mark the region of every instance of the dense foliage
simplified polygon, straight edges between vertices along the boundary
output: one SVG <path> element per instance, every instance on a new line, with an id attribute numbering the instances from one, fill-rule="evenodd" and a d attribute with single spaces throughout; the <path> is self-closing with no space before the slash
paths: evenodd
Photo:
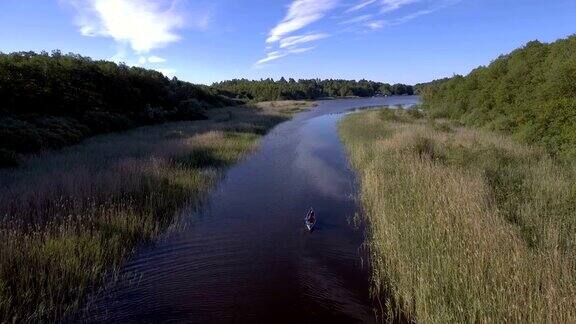
<path id="1" fill-rule="evenodd" d="M 412 86 L 401 84 L 396 84 L 392 85 L 378 82 L 363 80 L 358 81 L 352 80 L 336 80 L 302 79 L 298 80 L 282 78 L 276 81 L 272 79 L 258 80 L 236 79 L 212 84 L 212 87 L 221 91 L 234 98 L 260 101 L 275 100 L 292 100 L 315 99 L 331 97 L 338 97 L 353 96 L 366 97 L 378 95 L 412 95 L 414 91 Z"/>
<path id="2" fill-rule="evenodd" d="M 552 154 L 572 156 L 576 155 L 576 35 L 548 44 L 533 41 L 507 55 L 501 56 L 486 67 L 477 68 L 467 76 L 455 76 L 449 79 L 419 87 L 425 106 L 433 115 L 458 119 L 467 125 L 480 126 L 512 134 L 525 141 L 544 145 Z"/>
<path id="3" fill-rule="evenodd" d="M 83 56 L 72 54 L 65 55 L 55 50 L 51 55 L 44 53 L 24 52 L 0 55 L 0 165 L 9 166 L 17 164 L 18 154 L 34 152 L 44 149 L 53 149 L 76 143 L 83 139 L 96 134 L 126 129 L 141 125 L 157 123 L 172 120 L 187 120 L 203 118 L 202 111 L 208 108 L 230 104 L 231 100 L 217 95 L 213 90 L 174 79 L 170 80 L 158 72 L 106 61 L 95 61 Z"/>

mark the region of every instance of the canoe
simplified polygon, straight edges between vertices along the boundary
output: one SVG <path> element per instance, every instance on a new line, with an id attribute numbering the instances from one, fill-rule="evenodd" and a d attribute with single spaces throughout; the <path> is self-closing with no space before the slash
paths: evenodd
<path id="1" fill-rule="evenodd" d="M 310 220 L 310 214 L 315 212 L 313 212 L 312 208 L 308 213 L 306 217 L 305 218 L 305 225 L 308 230 L 308 231 L 312 231 L 314 228 L 317 220 L 315 216 L 313 221 Z"/>

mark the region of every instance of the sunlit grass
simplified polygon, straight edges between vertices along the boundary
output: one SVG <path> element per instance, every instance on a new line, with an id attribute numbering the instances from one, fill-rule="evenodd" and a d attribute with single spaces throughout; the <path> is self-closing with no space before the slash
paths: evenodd
<path id="1" fill-rule="evenodd" d="M 368 240 L 373 268 L 374 293 L 385 298 L 382 306 L 390 317 L 406 317 L 422 322 L 573 322 L 576 318 L 576 168 L 573 162 L 553 160 L 540 149 L 520 144 L 507 137 L 453 125 L 448 121 L 428 120 L 411 112 L 383 110 L 351 115 L 340 124 L 341 134 L 361 182 L 361 200 L 369 227 Z"/>
<path id="2" fill-rule="evenodd" d="M 106 274 L 114 274 L 139 243 L 154 239 L 171 225 L 177 212 L 185 206 L 196 205 L 209 190 L 225 168 L 235 163 L 256 147 L 261 136 L 274 125 L 289 118 L 290 114 L 271 107 L 235 107 L 210 111 L 210 120 L 174 123 L 138 129 L 125 134 L 103 136 L 58 153 L 50 153 L 29 159 L 24 168 L 4 171 L 0 175 L 0 272 L 0 322 L 37 322 L 58 320 L 72 313 L 82 305 L 87 293 L 96 290 Z"/>

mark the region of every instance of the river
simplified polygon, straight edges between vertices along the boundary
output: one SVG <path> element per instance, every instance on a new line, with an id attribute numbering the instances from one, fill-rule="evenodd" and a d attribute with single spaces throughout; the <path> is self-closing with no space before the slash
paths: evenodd
<path id="1" fill-rule="evenodd" d="M 373 304 L 369 294 L 369 270 L 362 252 L 363 229 L 353 224 L 352 219 L 358 209 L 355 199 L 354 174 L 349 168 L 344 150 L 338 136 L 337 123 L 346 112 L 363 107 L 385 105 L 410 105 L 418 102 L 418 97 L 389 97 L 384 98 L 350 99 L 320 101 L 315 108 L 279 125 L 263 138 L 259 150 L 229 170 L 200 210 L 184 215 L 187 225 L 181 230 L 172 232 L 162 239 L 139 249 L 123 270 L 122 278 L 103 296 L 94 301 L 85 321 L 130 322 L 289 322 L 309 320 L 339 322 L 375 322 Z M 305 232 L 303 219 L 310 205 L 314 207 L 318 218 L 317 229 L 311 233 Z"/>

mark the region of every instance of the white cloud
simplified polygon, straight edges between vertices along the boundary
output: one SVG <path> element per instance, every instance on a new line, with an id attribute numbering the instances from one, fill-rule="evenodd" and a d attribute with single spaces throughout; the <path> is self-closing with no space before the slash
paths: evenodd
<path id="1" fill-rule="evenodd" d="M 136 53 L 146 53 L 154 49 L 163 47 L 181 39 L 176 31 L 184 26 L 184 18 L 175 8 L 176 1 L 145 0 L 68 0 L 78 11 L 77 21 L 82 35 L 94 37 L 109 37 L 122 44 L 128 44 Z"/>
<path id="2" fill-rule="evenodd" d="M 308 47 L 304 48 L 298 48 L 290 49 L 288 52 L 291 54 L 298 54 L 310 51 L 311 50 L 315 49 L 315 47 Z"/>
<path id="3" fill-rule="evenodd" d="M 315 47 L 298 48 L 298 45 L 307 44 L 330 36 L 324 33 L 309 33 L 301 35 L 290 35 L 322 19 L 331 10 L 335 8 L 340 0 L 293 0 L 284 19 L 273 28 L 270 31 L 266 40 L 266 49 L 268 52 L 264 58 L 256 62 L 255 67 L 281 58 L 291 54 L 296 54 L 306 52 L 313 49 Z"/>
<path id="4" fill-rule="evenodd" d="M 401 17 L 395 19 L 389 20 L 377 20 L 366 23 L 365 26 L 373 30 L 377 30 L 387 26 L 391 26 L 400 25 L 408 22 L 412 20 L 435 12 L 448 6 L 460 1 L 461 0 L 452 0 L 448 1 L 440 1 L 437 6 L 426 9 L 419 10 Z"/>
<path id="5" fill-rule="evenodd" d="M 286 52 L 275 51 L 267 53 L 266 57 L 256 62 L 256 65 L 259 65 L 273 61 L 288 55 L 288 53 Z"/>
<path id="6" fill-rule="evenodd" d="M 441 8 L 433 8 L 435 9 L 430 9 L 422 10 L 412 13 L 397 19 L 393 21 L 393 24 L 397 25 L 398 24 L 402 24 L 409 21 L 417 18 L 421 16 L 427 15 L 436 11 L 440 9 Z"/>
<path id="7" fill-rule="evenodd" d="M 388 26 L 400 25 L 422 16 L 430 14 L 444 8 L 456 4 L 462 0 L 379 0 L 375 1 L 369 0 L 363 0 L 359 3 L 344 12 L 349 13 L 370 7 L 370 14 L 361 15 L 356 17 L 352 17 L 342 21 L 340 24 L 349 24 L 360 23 L 359 25 L 372 30 L 378 30 Z M 410 10 L 405 11 L 403 16 L 398 16 L 394 17 L 393 13 L 411 4 Z M 375 9 L 379 12 L 374 14 Z M 386 15 L 386 19 L 382 18 Z"/>
<path id="8" fill-rule="evenodd" d="M 299 30 L 323 18 L 327 12 L 335 7 L 338 1 L 339 0 L 294 0 L 288 9 L 288 12 L 285 18 L 269 32 L 269 36 L 266 42 L 271 43 L 279 41 L 286 36 L 291 33 Z"/>
<path id="9" fill-rule="evenodd" d="M 397 10 L 406 5 L 410 4 L 415 3 L 422 0 L 381 0 L 381 13 L 385 13 Z"/>
<path id="10" fill-rule="evenodd" d="M 382 28 L 386 25 L 386 21 L 382 20 L 378 20 L 376 21 L 372 21 L 365 24 L 365 26 L 373 30 L 377 30 Z"/>
<path id="11" fill-rule="evenodd" d="M 318 34 L 311 34 L 305 35 L 291 36 L 284 38 L 280 40 L 280 48 L 288 48 L 297 45 L 314 41 L 329 37 L 329 35 L 320 33 Z"/>
<path id="12" fill-rule="evenodd" d="M 152 55 L 154 56 L 148 56 L 147 61 L 150 63 L 163 63 L 167 60 L 161 57 Z"/>
<path id="13" fill-rule="evenodd" d="M 374 4 L 380 7 L 380 12 L 385 13 L 397 10 L 406 5 L 418 2 L 423 0 L 362 0 L 361 2 L 351 7 L 344 12 L 347 13 L 353 12 L 361 10 Z"/>
<path id="14" fill-rule="evenodd" d="M 312 50 L 316 46 L 300 47 L 305 44 L 309 44 L 332 35 L 341 35 L 349 31 L 366 30 L 378 30 L 390 26 L 399 25 L 457 3 L 462 0 L 356 0 L 356 4 L 346 7 L 339 6 L 340 0 L 293 0 L 284 19 L 271 29 L 266 40 L 266 56 L 255 63 L 255 67 L 293 54 L 303 53 Z M 332 27 L 340 26 L 339 30 L 328 33 L 306 30 L 311 25 L 325 18 L 328 14 L 338 9 L 342 10 L 331 18 L 339 19 L 334 23 L 330 23 L 330 19 L 326 19 L 326 23 Z M 344 29 L 341 25 L 347 25 Z"/>
<path id="15" fill-rule="evenodd" d="M 311 46 L 313 47 L 307 47 L 301 48 L 295 47 L 284 50 L 280 50 L 267 53 L 265 58 L 262 59 L 256 62 L 255 65 L 256 67 L 260 66 L 265 63 L 268 63 L 275 60 L 282 58 L 291 54 L 300 54 L 314 49 L 315 47 Z"/>
<path id="16" fill-rule="evenodd" d="M 345 11 L 347 13 L 357 11 L 363 9 L 368 6 L 376 2 L 378 0 L 364 0 L 358 4 L 351 7 Z"/>

